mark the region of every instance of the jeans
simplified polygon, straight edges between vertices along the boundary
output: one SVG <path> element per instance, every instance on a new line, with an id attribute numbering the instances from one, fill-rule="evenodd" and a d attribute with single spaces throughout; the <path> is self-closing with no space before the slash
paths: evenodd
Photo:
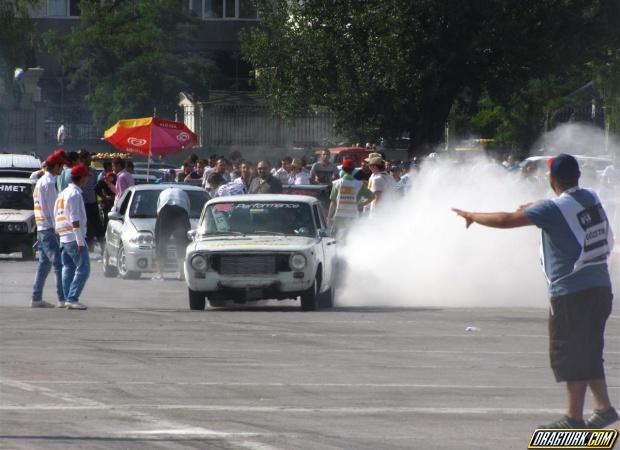
<path id="1" fill-rule="evenodd" d="M 86 245 L 82 251 L 80 251 L 77 242 L 64 243 L 61 244 L 62 264 L 62 281 L 66 302 L 78 302 L 81 293 L 85 285 L 90 273 L 90 264 L 88 248 Z"/>
<path id="2" fill-rule="evenodd" d="M 56 278 L 56 285 L 57 297 L 59 301 L 64 301 L 62 274 L 62 265 L 60 248 L 58 239 L 53 229 L 52 229 L 37 232 L 37 239 L 39 251 L 39 265 L 35 277 L 32 295 L 32 301 L 41 301 L 45 282 L 50 270 L 53 266 Z"/>

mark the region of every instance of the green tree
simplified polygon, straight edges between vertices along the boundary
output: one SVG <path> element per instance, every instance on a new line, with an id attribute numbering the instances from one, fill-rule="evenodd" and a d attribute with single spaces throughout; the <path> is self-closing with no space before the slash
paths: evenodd
<path id="1" fill-rule="evenodd" d="M 485 91 L 497 103 L 506 102 L 531 79 L 542 78 L 551 73 L 561 73 L 566 66 L 589 60 L 601 49 L 600 43 L 605 39 L 601 26 L 606 4 L 617 0 L 472 0 L 456 2 L 447 0 L 311 0 L 274 3 L 270 0 L 257 0 L 263 26 L 245 31 L 242 35 L 242 52 L 247 61 L 256 67 L 255 77 L 258 88 L 277 112 L 289 114 L 314 104 L 324 105 L 335 111 L 340 128 L 357 138 L 395 137 L 404 132 L 410 133 L 412 150 L 423 150 L 442 140 L 446 120 L 456 98 L 467 90 L 475 101 Z"/>
<path id="2" fill-rule="evenodd" d="M 109 6 L 109 2 L 81 2 L 82 17 L 79 24 L 70 34 L 63 36 L 50 32 L 44 35 L 45 45 L 58 59 L 68 75 L 71 88 L 83 83 L 89 88 L 85 100 L 96 122 L 102 126 L 108 126 L 121 118 L 152 115 L 154 107 L 162 105 L 176 106 L 179 91 L 185 91 L 205 99 L 208 95 L 209 80 L 214 71 L 212 62 L 196 50 L 200 48 L 196 41 L 200 33 L 201 21 L 183 8 L 180 0 L 124 0 Z"/>
<path id="3" fill-rule="evenodd" d="M 29 18 L 29 8 L 37 4 L 39 0 L 1 0 L 0 5 L 0 103 L 13 103 L 15 91 L 13 81 L 13 74 L 16 67 L 23 67 L 26 62 L 28 56 L 33 51 L 34 34 L 32 24 Z"/>

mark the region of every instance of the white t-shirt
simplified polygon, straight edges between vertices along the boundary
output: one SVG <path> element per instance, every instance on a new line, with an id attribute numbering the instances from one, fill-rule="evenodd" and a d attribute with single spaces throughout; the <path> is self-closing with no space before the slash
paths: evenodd
<path id="1" fill-rule="evenodd" d="M 189 214 L 191 209 L 189 195 L 183 190 L 178 188 L 173 187 L 162 190 L 159 195 L 157 203 L 157 213 L 159 214 L 160 210 L 166 205 L 178 206 L 185 210 Z"/>
<path id="2" fill-rule="evenodd" d="M 87 227 L 87 218 L 82 195 L 82 191 L 75 183 L 70 183 L 58 196 L 55 206 L 54 212 L 56 223 L 56 230 L 60 237 L 60 243 L 68 243 L 76 241 L 72 225 L 73 222 L 79 222 L 79 231 L 85 239 L 86 235 Z"/>
<path id="3" fill-rule="evenodd" d="M 308 185 L 310 184 L 310 180 L 307 174 L 303 171 L 301 171 L 294 176 L 290 176 L 287 181 L 289 185 Z"/>
<path id="4" fill-rule="evenodd" d="M 286 184 L 289 183 L 289 179 L 290 175 L 285 169 L 281 168 L 272 171 L 272 175 L 279 179 L 282 183 L 282 184 Z"/>
<path id="5" fill-rule="evenodd" d="M 57 197 L 56 182 L 56 177 L 49 172 L 45 172 L 43 176 L 38 179 L 33 193 L 35 218 L 38 231 L 42 231 L 52 229 L 55 227 L 55 218 L 54 208 Z"/>
<path id="6" fill-rule="evenodd" d="M 381 198 L 380 202 L 381 204 L 392 199 L 395 193 L 396 183 L 393 177 L 384 172 L 371 175 L 368 184 L 369 191 L 370 189 L 372 193 L 381 192 Z M 378 207 L 376 200 L 369 205 L 369 211 L 372 212 Z"/>

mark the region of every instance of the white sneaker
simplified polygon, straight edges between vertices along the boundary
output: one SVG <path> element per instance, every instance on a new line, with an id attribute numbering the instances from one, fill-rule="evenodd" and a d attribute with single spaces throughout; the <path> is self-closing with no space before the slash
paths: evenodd
<path id="1" fill-rule="evenodd" d="M 65 301 L 58 301 L 56 307 L 59 308 L 66 308 L 67 304 L 67 302 Z"/>
<path id="2" fill-rule="evenodd" d="M 52 304 L 42 300 L 38 301 L 32 301 L 31 303 L 31 307 L 34 308 L 52 308 L 56 307 Z"/>
<path id="3" fill-rule="evenodd" d="M 81 310 L 85 310 L 87 309 L 86 305 L 82 304 L 78 302 L 66 302 L 66 308 L 69 309 Z"/>

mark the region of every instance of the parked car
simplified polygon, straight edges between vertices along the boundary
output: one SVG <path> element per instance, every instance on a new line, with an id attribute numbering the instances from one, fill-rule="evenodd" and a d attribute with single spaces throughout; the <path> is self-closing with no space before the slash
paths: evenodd
<path id="1" fill-rule="evenodd" d="M 29 178 L 31 174 L 41 168 L 41 163 L 40 159 L 31 155 L 20 154 L 0 153 L 0 177 L 8 177 Z"/>
<path id="2" fill-rule="evenodd" d="M 116 211 L 111 211 L 108 215 L 109 220 L 106 232 L 106 242 L 103 257 L 104 276 L 109 277 L 119 276 L 124 279 L 135 279 L 140 277 L 142 273 L 155 272 L 155 248 L 154 235 L 157 212 L 157 201 L 161 191 L 172 186 L 182 189 L 189 195 L 191 205 L 190 219 L 193 229 L 197 226 L 199 217 L 204 205 L 209 199 L 208 193 L 200 187 L 180 184 L 169 184 L 147 184 L 132 186 L 123 193 L 118 203 L 119 207 Z M 167 265 L 177 265 L 176 254 L 172 246 L 168 252 Z"/>
<path id="3" fill-rule="evenodd" d="M 37 232 L 34 214 L 33 191 L 36 181 L 22 177 L 6 177 L 0 175 L 0 253 L 6 253 L 21 252 L 24 260 L 34 260 L 35 252 L 34 248 Z"/>
<path id="4" fill-rule="evenodd" d="M 292 195 L 301 195 L 310 196 L 316 198 L 320 201 L 324 211 L 328 211 L 330 203 L 331 185 L 295 185 L 285 184 L 282 188 L 282 193 Z"/>
<path id="5" fill-rule="evenodd" d="M 362 161 L 367 158 L 371 151 L 363 147 L 332 147 L 328 149 L 332 155 L 333 160 L 334 164 L 340 166 L 345 159 L 351 159 L 355 161 L 356 167 L 361 166 Z M 324 150 L 322 149 L 318 149 L 314 152 L 318 161 L 318 159 Z"/>
<path id="6" fill-rule="evenodd" d="M 193 242 L 188 245 L 184 267 L 188 288 L 190 310 L 204 310 L 207 298 L 211 306 L 222 306 L 231 301 L 238 303 L 264 299 L 300 299 L 303 311 L 315 310 L 321 307 L 331 307 L 333 303 L 336 253 L 336 241 L 330 234 L 319 200 L 308 196 L 267 194 L 215 198 L 206 204 L 197 229 L 190 232 Z"/>

